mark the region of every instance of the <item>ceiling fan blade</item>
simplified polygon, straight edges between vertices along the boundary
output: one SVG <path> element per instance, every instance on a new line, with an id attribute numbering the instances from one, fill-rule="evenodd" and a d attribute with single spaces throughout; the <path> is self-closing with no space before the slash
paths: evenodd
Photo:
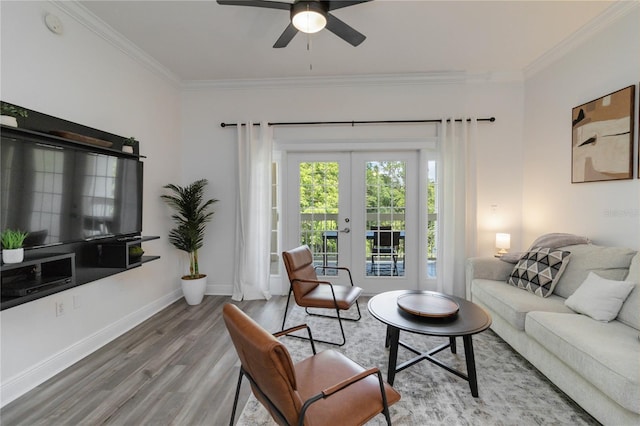
<path id="1" fill-rule="evenodd" d="M 293 38 L 299 31 L 294 27 L 292 23 L 290 23 L 281 35 L 273 46 L 273 48 L 282 48 L 286 47 Z"/>
<path id="2" fill-rule="evenodd" d="M 286 10 L 289 11 L 291 7 L 291 3 L 286 3 L 274 1 L 264 0 L 217 0 L 217 3 L 221 5 L 242 6 L 260 7 L 265 8 Z"/>
<path id="3" fill-rule="evenodd" d="M 361 0 L 345 1 L 339 0 L 341 1 L 332 0 L 334 1 L 328 1 L 328 9 L 329 11 L 338 9 L 363 3 L 371 1 L 372 0 Z"/>
<path id="4" fill-rule="evenodd" d="M 341 38 L 355 47 L 362 43 L 366 38 L 365 36 L 344 22 L 337 18 L 331 14 L 327 14 L 327 23 L 326 28 Z"/>

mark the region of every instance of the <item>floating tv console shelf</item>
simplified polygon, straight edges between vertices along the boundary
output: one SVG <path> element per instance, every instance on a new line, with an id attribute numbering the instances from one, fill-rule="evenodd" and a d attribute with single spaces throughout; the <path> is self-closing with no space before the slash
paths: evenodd
<path id="1" fill-rule="evenodd" d="M 132 233 L 122 236 L 111 236 L 60 244 L 33 245 L 37 248 L 25 248 L 25 260 L 17 264 L 3 264 L 0 268 L 1 273 L 0 310 L 7 309 L 138 267 L 148 262 L 159 259 L 159 256 L 140 256 L 140 250 L 132 247 L 142 248 L 143 243 L 161 238 L 157 236 L 141 236 L 137 233 Z M 121 151 L 125 137 L 112 134 L 27 109 L 29 117 L 19 120 L 20 128 L 2 126 L 2 140 L 21 139 L 60 149 L 77 149 L 99 154 L 139 161 L 143 156 L 139 156 L 139 149 L 137 145 L 132 154 Z M 86 135 L 86 141 L 80 141 L 61 136 L 72 134 Z M 108 143 L 100 146 L 91 142 L 95 140 Z M 0 206 L 6 212 L 6 206 Z"/>
<path id="2" fill-rule="evenodd" d="M 30 250 L 26 251 L 25 261 L 15 264 L 3 264 L 1 268 L 2 292 L 0 302 L 0 310 L 6 309 L 123 272 L 160 258 L 160 256 L 143 256 L 136 258 L 129 257 L 129 248 L 133 246 L 142 246 L 142 243 L 161 238 L 157 236 L 145 236 L 122 242 L 117 239 L 104 239 L 93 241 L 59 245 L 54 247 Z"/>
<path id="3" fill-rule="evenodd" d="M 146 256 L 131 254 L 132 248 L 141 248 L 142 242 L 158 239 L 159 237 L 155 236 L 153 237 L 140 237 L 122 238 L 106 243 L 98 245 L 99 254 L 98 255 L 100 266 L 110 268 L 121 268 L 128 269 L 139 266 L 143 263 L 159 258 L 159 256 Z"/>
<path id="4" fill-rule="evenodd" d="M 14 264 L 4 264 L 1 268 L 1 284 L 2 296 L 1 303 L 3 309 L 43 297 L 75 286 L 75 253 L 57 254 L 38 257 L 28 257 L 22 262 Z"/>

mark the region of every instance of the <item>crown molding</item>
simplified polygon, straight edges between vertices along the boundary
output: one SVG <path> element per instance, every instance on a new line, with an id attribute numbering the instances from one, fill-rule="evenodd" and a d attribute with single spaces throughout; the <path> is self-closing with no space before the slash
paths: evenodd
<path id="1" fill-rule="evenodd" d="M 214 80 L 200 80 L 184 81 L 181 86 L 184 91 L 195 91 L 205 88 L 238 90 L 236 89 L 259 88 L 274 89 L 287 88 L 338 87 L 384 86 L 397 85 L 423 85 L 468 84 L 494 82 L 522 82 L 524 78 L 521 71 L 507 72 L 475 72 L 453 71 L 399 74 L 380 74 L 337 76 L 300 77 L 260 79 Z"/>
<path id="2" fill-rule="evenodd" d="M 560 59 L 583 43 L 628 14 L 636 10 L 640 7 L 640 1 L 636 0 L 619 0 L 607 8 L 599 15 L 583 26 L 567 38 L 535 60 L 524 69 L 524 78 L 529 79 L 539 72 L 545 69 Z"/>
<path id="3" fill-rule="evenodd" d="M 50 3 L 75 20 L 137 62 L 175 87 L 180 88 L 181 81 L 179 77 L 161 64 L 148 54 L 119 33 L 77 1 L 48 0 Z"/>
<path id="4" fill-rule="evenodd" d="M 407 85 L 426 84 L 448 84 L 464 82 L 466 78 L 466 72 L 448 72 L 417 73 L 407 74 L 381 74 L 338 76 L 295 77 L 255 79 L 219 80 L 196 80 L 183 82 L 182 86 L 183 90 L 196 90 L 204 88 L 229 89 L 264 88 L 295 88 L 308 87 L 369 86 Z"/>
<path id="5" fill-rule="evenodd" d="M 522 71 L 492 71 L 488 72 L 471 72 L 467 73 L 466 82 L 470 84 L 477 83 L 509 83 L 513 82 L 520 83 L 524 82 L 524 76 Z"/>
<path id="6" fill-rule="evenodd" d="M 336 76 L 298 77 L 259 79 L 213 80 L 198 80 L 184 81 L 181 86 L 184 91 L 195 91 L 205 88 L 237 90 L 235 89 L 259 88 L 268 89 L 291 88 L 333 87 L 346 86 L 350 87 L 371 86 L 412 85 L 425 85 L 466 84 L 492 82 L 523 81 L 522 72 L 499 72 L 469 73 L 462 71 L 442 71 L 437 72 L 398 74 L 379 74 Z"/>

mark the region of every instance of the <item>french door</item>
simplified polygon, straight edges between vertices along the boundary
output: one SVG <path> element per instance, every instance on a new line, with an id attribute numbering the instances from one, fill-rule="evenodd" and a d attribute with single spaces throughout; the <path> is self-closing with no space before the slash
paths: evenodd
<path id="1" fill-rule="evenodd" d="M 288 153 L 286 187 L 286 246 L 293 247 L 305 243 L 311 248 L 319 275 L 323 275 L 335 282 L 346 284 L 348 277 L 337 273 L 331 266 L 346 266 L 350 268 L 355 283 L 370 294 L 399 289 L 419 289 L 418 280 L 420 234 L 419 230 L 419 194 L 418 151 L 387 152 L 358 151 L 350 152 Z"/>

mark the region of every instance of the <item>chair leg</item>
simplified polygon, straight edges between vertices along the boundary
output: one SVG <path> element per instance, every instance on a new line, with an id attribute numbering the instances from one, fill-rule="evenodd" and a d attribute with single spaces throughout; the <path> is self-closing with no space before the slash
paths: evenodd
<path id="1" fill-rule="evenodd" d="M 397 277 L 399 275 L 398 273 L 397 264 L 398 256 L 396 255 L 392 255 L 393 269 L 393 271 Z"/>
<path id="2" fill-rule="evenodd" d="M 357 309 L 358 315 L 358 316 L 353 318 L 341 316 L 339 317 L 346 321 L 359 321 L 361 318 L 361 314 L 359 306 L 357 299 L 355 303 Z M 338 318 L 338 316 L 322 314 L 310 312 L 306 306 L 305 311 L 307 315 L 320 317 L 331 318 Z"/>
<path id="3" fill-rule="evenodd" d="M 316 339 L 311 339 L 307 337 L 291 334 L 286 336 L 300 339 L 305 340 L 310 340 L 312 343 L 312 348 L 314 342 L 318 342 L 330 344 L 339 346 L 343 346 L 346 342 L 344 331 L 340 321 L 340 326 L 342 334 L 342 343 L 339 343 L 322 340 Z M 281 331 L 284 330 L 289 303 L 292 290 L 290 289 L 286 305 L 282 324 Z M 335 318 L 337 317 L 324 315 L 316 314 L 309 313 L 305 307 L 305 311 L 310 315 L 327 317 L 331 318 Z M 361 317 L 360 310 L 358 305 L 358 310 L 359 320 Z M 338 309 L 336 308 L 338 315 L 338 319 L 340 320 Z M 347 319 L 349 320 L 356 321 L 355 319 Z M 315 347 L 314 349 L 314 355 L 315 353 Z M 357 299 L 356 302 L 357 305 Z"/>
<path id="4" fill-rule="evenodd" d="M 292 289 L 290 288 L 286 305 L 284 313 L 284 315 L 282 323 L 281 331 L 284 330 L 288 308 L 290 300 Z"/>
<path id="5" fill-rule="evenodd" d="M 336 314 L 339 324 L 341 332 L 342 338 L 342 342 L 341 344 L 337 344 L 337 346 L 343 346 L 346 342 L 346 337 L 344 331 L 344 329 L 342 323 L 342 319 L 340 316 L 339 310 L 336 306 Z"/>
<path id="6" fill-rule="evenodd" d="M 374 274 L 379 275 L 380 273 L 380 269 L 382 264 L 376 266 L 375 259 L 376 256 L 382 258 L 380 257 L 384 256 L 379 253 L 378 254 L 372 254 L 371 257 L 372 266 L 371 269 L 371 273 Z M 375 273 L 374 271 L 375 269 Z"/>
<path id="7" fill-rule="evenodd" d="M 239 397 L 239 394 L 243 377 L 244 373 L 244 372 L 241 366 L 236 390 L 235 395 L 232 411 L 230 422 L 229 426 L 233 426 L 234 424 L 236 410 Z"/>
<path id="8" fill-rule="evenodd" d="M 399 274 L 398 267 L 397 269 L 398 255 L 396 254 L 391 254 L 392 262 L 392 269 L 391 273 L 392 277 L 394 275 L 398 276 Z M 379 271 L 375 263 L 375 257 L 376 255 L 372 254 L 371 257 L 371 274 L 375 274 L 374 270 L 376 270 L 379 274 Z M 387 256 L 386 254 L 383 256 Z"/>
<path id="9" fill-rule="evenodd" d="M 337 317 L 324 315 L 314 314 L 308 314 L 310 315 L 326 317 L 331 318 L 337 318 L 339 323 L 340 331 L 341 329 L 342 342 L 336 342 L 325 340 L 318 339 L 314 337 L 312 342 L 318 342 L 338 346 L 343 346 L 346 342 L 346 338 L 340 315 L 339 314 L 339 309 L 336 308 Z M 288 334 L 287 337 L 291 337 L 304 340 L 310 340 L 308 337 L 300 336 L 293 334 Z"/>
<path id="10" fill-rule="evenodd" d="M 336 312 L 336 316 L 322 314 L 312 313 L 308 311 L 308 308 L 305 308 L 305 312 L 309 315 L 334 319 L 338 319 L 340 330 L 341 330 L 342 342 L 333 342 L 331 341 L 318 339 L 314 337 L 312 341 L 339 346 L 343 346 L 346 342 L 346 337 L 343 326 L 342 320 L 353 321 L 357 321 L 361 319 L 361 313 L 357 299 L 355 303 L 358 314 L 358 318 L 345 318 L 341 316 L 339 308 L 335 308 Z M 309 340 L 309 338 L 302 336 L 295 335 L 291 334 L 286 336 L 305 340 Z"/>
<path id="11" fill-rule="evenodd" d="M 385 417 L 387 424 L 387 425 L 391 426 L 391 421 L 389 407 L 383 382 L 382 375 L 380 371 L 377 372 L 382 397 L 383 409 L 382 411 Z"/>
<path id="12" fill-rule="evenodd" d="M 305 311 L 308 315 L 336 319 L 338 319 L 340 330 L 341 330 L 342 342 L 340 343 L 323 340 L 320 340 L 314 337 L 314 341 L 338 346 L 343 346 L 346 342 L 346 337 L 343 326 L 342 320 L 349 321 L 358 321 L 362 318 L 361 313 L 359 306 L 358 300 L 356 300 L 355 304 L 358 314 L 358 318 L 346 318 L 340 315 L 340 311 L 336 306 L 336 316 L 313 313 L 309 312 L 307 307 Z M 294 335 L 293 335 L 290 337 L 299 337 Z"/>

